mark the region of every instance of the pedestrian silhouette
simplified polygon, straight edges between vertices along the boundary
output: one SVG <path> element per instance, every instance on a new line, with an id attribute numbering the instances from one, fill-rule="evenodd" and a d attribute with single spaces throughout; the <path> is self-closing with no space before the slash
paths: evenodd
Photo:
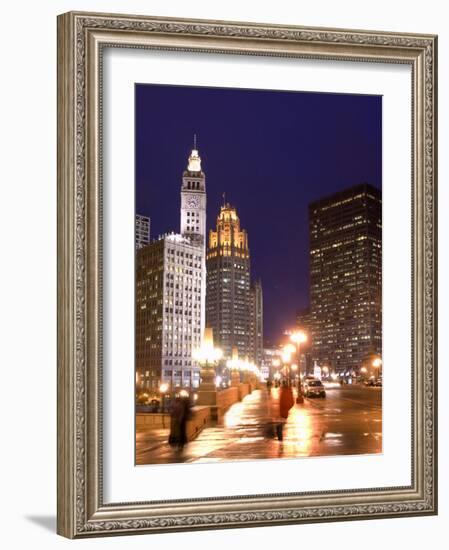
<path id="1" fill-rule="evenodd" d="M 290 409 L 294 406 L 294 401 L 292 389 L 290 385 L 284 380 L 280 389 L 279 400 L 279 414 L 280 420 L 276 427 L 276 431 L 279 442 L 283 440 L 283 434 L 284 426 L 288 418 Z"/>
<path id="2" fill-rule="evenodd" d="M 190 400 L 188 396 L 183 397 L 177 396 L 172 406 L 170 418 L 171 418 L 170 427 L 169 444 L 181 450 L 187 442 L 187 422 L 191 416 L 191 411 Z"/>

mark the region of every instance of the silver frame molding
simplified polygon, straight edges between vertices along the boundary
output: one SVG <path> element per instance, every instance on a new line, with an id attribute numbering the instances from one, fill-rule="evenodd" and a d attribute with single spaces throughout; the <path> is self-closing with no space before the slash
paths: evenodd
<path id="1" fill-rule="evenodd" d="M 427 35 L 314 28 L 246 23 L 71 12 L 58 16 L 58 509 L 57 532 L 71 538 L 95 536 L 274 525 L 313 522 L 427 515 L 437 514 L 437 237 L 436 233 L 437 193 L 437 36 Z M 409 64 L 412 69 L 412 219 L 412 327 L 412 447 L 411 460 L 413 476 L 411 486 L 403 487 L 265 495 L 227 496 L 205 499 L 107 504 L 103 503 L 102 478 L 102 186 L 101 129 L 102 52 L 104 47 L 142 48 L 247 55 Z"/>

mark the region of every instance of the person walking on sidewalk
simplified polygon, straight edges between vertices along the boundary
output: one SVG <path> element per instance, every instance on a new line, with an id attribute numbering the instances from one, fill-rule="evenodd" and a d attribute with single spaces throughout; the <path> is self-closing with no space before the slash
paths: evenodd
<path id="1" fill-rule="evenodd" d="M 191 417 L 191 408 L 190 401 L 188 396 L 177 396 L 173 405 L 171 412 L 171 422 L 169 440 L 169 444 L 175 447 L 181 451 L 188 440 L 187 431 L 187 422 Z"/>
<path id="2" fill-rule="evenodd" d="M 290 410 L 294 404 L 294 399 L 292 389 L 290 384 L 286 381 L 284 381 L 280 389 L 279 400 L 279 410 L 280 422 L 277 424 L 276 429 L 277 436 L 279 441 L 283 441 L 283 434 L 284 426 L 286 422 L 289 415 Z"/>

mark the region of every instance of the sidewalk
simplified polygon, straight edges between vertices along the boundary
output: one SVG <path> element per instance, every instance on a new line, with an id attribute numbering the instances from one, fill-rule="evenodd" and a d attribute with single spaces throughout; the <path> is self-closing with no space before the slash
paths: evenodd
<path id="1" fill-rule="evenodd" d="M 306 400 L 300 405 L 295 404 L 291 410 L 284 431 L 284 442 L 264 437 L 265 428 L 269 418 L 269 411 L 278 409 L 278 390 L 273 388 L 270 398 L 266 390 L 257 390 L 229 408 L 225 414 L 222 423 L 206 427 L 195 440 L 187 444 L 181 452 L 174 449 L 168 445 L 168 430 L 154 430 L 137 434 L 136 464 L 154 464 L 184 462 L 216 462 L 226 460 L 250 460 L 264 458 L 296 458 L 304 456 L 323 456 L 328 455 L 373 453 L 381 451 L 381 409 L 375 402 L 353 399 L 350 390 L 329 392 L 326 399 Z"/>

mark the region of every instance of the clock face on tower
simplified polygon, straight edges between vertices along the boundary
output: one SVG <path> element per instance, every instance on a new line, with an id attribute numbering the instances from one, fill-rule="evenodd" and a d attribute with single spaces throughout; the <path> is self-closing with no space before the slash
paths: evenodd
<path id="1" fill-rule="evenodd" d="M 187 207 L 190 208 L 198 208 L 200 203 L 199 197 L 195 196 L 191 196 L 187 198 Z"/>

